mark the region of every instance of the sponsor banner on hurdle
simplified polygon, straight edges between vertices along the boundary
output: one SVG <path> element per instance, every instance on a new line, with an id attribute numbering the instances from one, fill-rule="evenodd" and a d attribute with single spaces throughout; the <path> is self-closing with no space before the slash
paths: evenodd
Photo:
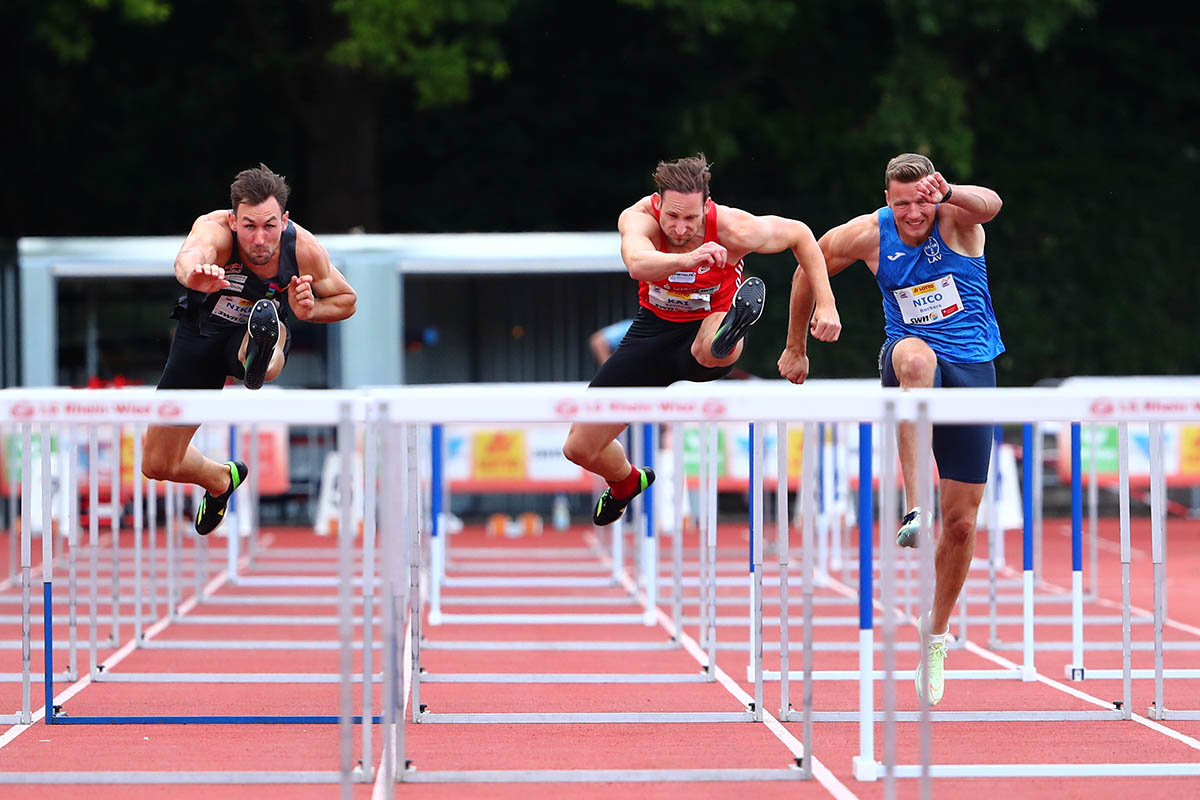
<path id="1" fill-rule="evenodd" d="M 1168 486 L 1177 487 L 1200 486 L 1200 424 L 1183 424 L 1163 423 L 1164 476 Z M 1118 486 L 1118 426 L 1114 424 L 1084 425 L 1081 431 L 1081 477 L 1084 485 L 1088 485 L 1095 470 L 1097 485 L 1105 487 Z M 1145 487 L 1150 483 L 1150 433 L 1148 425 L 1131 423 L 1129 427 L 1129 468 L 1131 485 Z M 1070 454 L 1070 425 L 1061 425 L 1057 433 L 1059 452 Z M 1071 480 L 1071 468 L 1070 457 L 1058 459 L 1057 469 L 1060 478 L 1065 484 Z"/>
<path id="2" fill-rule="evenodd" d="M 452 492 L 476 493 L 569 492 L 591 493 L 594 485 L 592 475 L 566 459 L 561 451 L 569 429 L 566 424 L 515 426 L 445 425 L 445 474 Z"/>
<path id="3" fill-rule="evenodd" d="M 256 425 L 259 450 L 255 476 L 262 495 L 277 495 L 287 492 L 290 487 L 287 426 L 279 424 Z M 97 445 L 97 468 L 95 472 L 100 496 L 107 501 L 112 485 L 113 455 L 113 425 L 101 425 L 96 427 Z M 0 495 L 7 496 L 11 488 L 21 480 L 21 435 L 14 430 L 3 437 L 3 457 L 0 461 Z M 141 473 L 134 461 L 134 428 L 125 424 L 120 431 L 120 491 L 123 500 L 130 500 L 133 495 L 133 479 Z M 91 474 L 87 433 L 82 427 L 76 427 L 71 438 L 72 462 L 79 478 L 76 482 L 79 495 L 86 497 L 89 491 L 88 478 Z M 228 435 L 203 437 L 206 454 L 220 462 L 230 458 Z M 250 451 L 251 433 L 249 428 L 241 428 L 238 457 L 244 460 Z M 56 457 L 51 462 L 53 494 L 58 509 L 58 476 L 61 470 L 61 459 Z M 59 430 L 52 429 L 49 437 L 51 452 L 56 455 L 61 454 L 64 438 Z M 40 458 L 42 437 L 40 431 L 32 435 L 32 458 Z M 35 470 L 33 475 L 35 499 L 40 497 L 40 470 Z M 158 494 L 165 493 L 165 483 L 158 481 Z M 36 520 L 40 506 L 35 504 L 33 511 Z"/>
<path id="4" fill-rule="evenodd" d="M 362 393 L 345 390 L 327 390 L 318 392 L 290 393 L 285 401 L 282 389 L 266 388 L 256 391 L 233 388 L 222 390 L 158 390 L 146 387 L 86 390 L 62 388 L 0 389 L 0 423 L 135 423 L 169 425 L 200 424 L 210 422 L 333 424 L 339 420 L 344 407 L 348 407 L 354 420 L 364 419 L 367 399 Z"/>

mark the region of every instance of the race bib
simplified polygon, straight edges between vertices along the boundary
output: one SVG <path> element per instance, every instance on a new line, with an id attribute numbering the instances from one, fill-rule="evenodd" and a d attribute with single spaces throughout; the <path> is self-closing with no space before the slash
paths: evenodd
<path id="1" fill-rule="evenodd" d="M 711 297 L 719 287 L 707 287 L 694 291 L 671 289 L 650 283 L 648 295 L 649 302 L 656 308 L 666 311 L 688 312 L 703 311 L 711 311 Z"/>
<path id="2" fill-rule="evenodd" d="M 248 320 L 255 301 L 241 297 L 229 295 L 222 295 L 218 300 L 212 311 L 213 315 L 234 323 L 244 323 Z"/>
<path id="3" fill-rule="evenodd" d="M 952 275 L 947 275 L 933 281 L 911 287 L 895 290 L 893 293 L 896 298 L 904 323 L 912 325 L 926 325 L 942 320 L 961 312 L 963 307 L 961 298 Z"/>

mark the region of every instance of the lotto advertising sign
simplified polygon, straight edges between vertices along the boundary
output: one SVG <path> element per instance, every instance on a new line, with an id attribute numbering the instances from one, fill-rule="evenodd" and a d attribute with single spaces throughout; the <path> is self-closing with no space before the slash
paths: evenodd
<path id="1" fill-rule="evenodd" d="M 492 426 L 449 425 L 444 428 L 445 448 L 445 472 L 451 492 L 477 493 L 538 492 L 591 492 L 594 484 L 592 476 L 565 458 L 561 450 L 570 426 L 564 423 L 500 428 Z"/>

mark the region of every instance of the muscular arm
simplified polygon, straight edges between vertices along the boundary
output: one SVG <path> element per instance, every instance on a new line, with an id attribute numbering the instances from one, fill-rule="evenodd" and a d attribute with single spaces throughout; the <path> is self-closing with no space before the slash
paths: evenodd
<path id="1" fill-rule="evenodd" d="M 840 333 L 841 325 L 829 279 L 825 258 L 810 228 L 804 222 L 777 216 L 754 216 L 738 209 L 722 208 L 722 238 L 732 250 L 743 250 L 767 254 L 791 250 L 798 263 L 793 280 L 793 287 L 800 282 L 806 287 L 807 313 L 802 324 L 807 325 L 811 317 L 814 336 L 824 341 L 835 341 Z"/>
<path id="2" fill-rule="evenodd" d="M 293 278 L 288 290 L 289 302 L 297 317 L 305 321 L 326 323 L 340 321 L 348 318 L 355 313 L 357 294 L 337 268 L 332 265 L 327 252 L 312 234 L 301 228 L 297 233 L 297 257 L 299 277 Z"/>
<path id="3" fill-rule="evenodd" d="M 785 348 L 779 362 L 781 374 L 796 383 L 802 383 L 807 376 L 808 368 L 806 351 L 808 330 L 814 304 L 814 293 L 807 271 L 798 268 L 794 274 L 791 290 L 788 328 Z M 878 246 L 878 230 L 873 215 L 863 215 L 828 231 L 818 242 L 826 270 L 826 281 L 858 260 L 869 260 Z"/>
<path id="4" fill-rule="evenodd" d="M 1002 200 L 994 190 L 985 187 L 963 184 L 949 184 L 940 172 L 935 172 L 915 182 L 918 195 L 927 202 L 939 203 L 939 217 L 943 225 L 948 223 L 960 232 L 966 232 L 974 226 L 982 225 L 992 220 L 1001 209 Z"/>
<path id="5" fill-rule="evenodd" d="M 213 211 L 196 219 L 175 260 L 174 267 L 176 278 L 186 288 L 207 293 L 230 286 L 223 278 L 223 264 L 227 261 L 233 247 L 233 237 L 228 223 L 229 215 L 224 211 Z"/>
<path id="6" fill-rule="evenodd" d="M 649 211 L 649 199 L 645 198 L 621 213 L 617 226 L 621 237 L 621 255 L 631 277 L 638 281 L 657 282 L 664 280 L 676 272 L 692 270 L 702 266 L 725 267 L 724 249 L 717 245 L 710 243 L 687 253 L 668 253 L 659 251 L 654 243 L 654 238 L 660 230 L 658 223 Z"/>
<path id="7" fill-rule="evenodd" d="M 999 195 L 993 190 L 985 187 L 960 184 L 953 185 L 950 199 L 943 202 L 943 207 L 949 207 L 952 211 L 955 225 L 959 227 L 974 225 L 981 225 L 990 221 L 998 214 L 1002 206 L 1002 201 Z"/>

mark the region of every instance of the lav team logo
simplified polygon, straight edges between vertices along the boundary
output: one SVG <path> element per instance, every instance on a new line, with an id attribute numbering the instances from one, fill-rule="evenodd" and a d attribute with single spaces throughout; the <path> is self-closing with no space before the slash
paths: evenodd
<path id="1" fill-rule="evenodd" d="M 932 236 L 924 243 L 923 250 L 929 263 L 934 263 L 938 261 L 943 257 L 940 251 L 940 246 L 936 239 Z"/>

